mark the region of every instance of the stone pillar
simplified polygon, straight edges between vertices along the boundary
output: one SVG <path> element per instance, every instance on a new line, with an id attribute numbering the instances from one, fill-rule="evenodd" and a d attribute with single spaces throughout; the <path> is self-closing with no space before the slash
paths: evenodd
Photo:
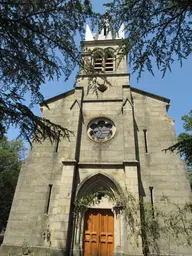
<path id="1" fill-rule="evenodd" d="M 130 193 L 130 196 L 134 196 L 133 197 L 135 201 L 133 203 L 136 210 L 138 207 L 138 212 L 136 216 L 135 217 L 135 224 L 136 222 L 135 230 L 140 229 L 140 224 L 141 218 L 140 220 L 139 201 L 139 193 L 137 167 L 137 161 L 132 162 L 126 161 L 124 163 L 125 177 L 125 181 L 126 189 L 125 193 Z M 127 236 L 126 232 L 128 232 L 129 227 L 127 223 L 126 224 L 124 219 L 124 226 L 126 227 L 124 230 L 125 234 L 124 235 L 125 238 L 124 243 L 124 252 L 125 252 L 129 255 L 142 255 L 142 240 L 140 236 L 134 236 L 134 234 L 130 237 L 126 238 Z"/>
<path id="2" fill-rule="evenodd" d="M 121 112 L 123 116 L 123 126 L 124 137 L 123 135 L 124 141 L 124 159 L 127 160 L 131 161 L 136 159 L 135 150 L 134 128 L 133 117 L 133 107 L 130 95 L 130 86 L 126 85 L 124 85 L 123 88 L 123 103 L 121 108 Z"/>
<path id="3" fill-rule="evenodd" d="M 115 207 L 113 208 L 114 218 L 114 241 L 115 239 L 114 248 L 114 256 L 119 256 L 123 255 L 122 240 L 122 230 L 121 225 L 122 227 L 121 223 L 122 209 L 117 208 L 119 207 Z"/>
<path id="4" fill-rule="evenodd" d="M 52 212 L 52 220 L 50 223 L 51 237 L 52 247 L 57 248 L 64 248 L 66 247 L 66 243 L 68 232 L 68 227 L 69 217 L 71 213 L 70 212 L 71 197 L 73 180 L 74 170 L 76 162 L 73 160 L 66 160 L 64 161 L 63 162 L 63 168 L 62 172 L 61 179 L 58 183 L 59 189 L 59 193 L 55 196 L 53 209 Z"/>

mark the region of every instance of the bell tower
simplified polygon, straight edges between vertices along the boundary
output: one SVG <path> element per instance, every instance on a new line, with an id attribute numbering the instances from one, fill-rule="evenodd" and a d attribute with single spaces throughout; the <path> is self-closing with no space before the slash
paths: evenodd
<path id="1" fill-rule="evenodd" d="M 98 33 L 92 33 L 88 25 L 86 25 L 86 29 L 85 40 L 82 44 L 82 64 L 80 69 L 80 73 L 78 81 L 78 86 L 83 86 L 86 94 L 87 94 L 86 98 L 94 97 L 92 92 L 96 92 L 98 99 L 107 98 L 122 97 L 122 87 L 119 85 L 129 85 L 129 75 L 127 72 L 127 57 L 123 55 L 121 46 L 124 38 L 124 25 L 121 26 L 118 32 L 115 31 L 110 21 L 110 17 L 107 12 L 101 21 L 100 25 L 98 27 Z"/>

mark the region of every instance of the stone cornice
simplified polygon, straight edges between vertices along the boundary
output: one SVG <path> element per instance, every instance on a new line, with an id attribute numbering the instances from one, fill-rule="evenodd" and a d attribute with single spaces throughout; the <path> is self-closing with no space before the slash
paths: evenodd
<path id="1" fill-rule="evenodd" d="M 130 74 L 128 73 L 99 73 L 97 74 L 98 78 L 101 77 L 123 77 L 128 76 L 129 78 Z M 85 74 L 81 74 L 77 76 L 77 79 L 80 78 L 90 77 L 88 78 L 92 77 L 95 77 L 95 74 L 91 74 L 89 75 L 87 74 L 83 75 Z"/>
<path id="2" fill-rule="evenodd" d="M 103 168 L 123 168 L 125 166 L 136 166 L 138 165 L 138 161 L 136 160 L 125 160 L 122 162 L 80 162 L 78 163 L 78 167 L 85 168 L 89 167 L 94 168 L 102 167 Z"/>

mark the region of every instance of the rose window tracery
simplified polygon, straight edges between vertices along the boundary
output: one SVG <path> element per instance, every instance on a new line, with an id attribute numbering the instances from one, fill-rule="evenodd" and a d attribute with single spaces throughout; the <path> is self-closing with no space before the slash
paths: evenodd
<path id="1" fill-rule="evenodd" d="M 88 126 L 88 136 L 93 140 L 99 142 L 103 142 L 108 140 L 112 138 L 115 132 L 115 127 L 112 121 L 106 118 L 99 118 L 99 119 L 92 120 Z"/>

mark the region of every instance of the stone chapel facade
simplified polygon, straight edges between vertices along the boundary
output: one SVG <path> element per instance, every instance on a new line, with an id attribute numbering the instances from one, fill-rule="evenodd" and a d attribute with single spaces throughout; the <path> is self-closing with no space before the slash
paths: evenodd
<path id="1" fill-rule="evenodd" d="M 13 252 L 19 251 L 25 241 L 35 255 L 64 255 L 105 256 L 120 255 L 139 256 L 144 255 L 141 237 L 137 242 L 126 235 L 128 227 L 125 221 L 123 207 L 105 195 L 105 191 L 110 191 L 111 195 L 116 194 L 122 195 L 125 191 L 129 191 L 137 199 L 141 198 L 145 201 L 154 204 L 159 204 L 164 194 L 176 203 L 183 203 L 190 200 L 191 192 L 184 165 L 178 155 L 161 151 L 176 142 L 176 138 L 173 121 L 168 115 L 169 99 L 134 88 L 130 85 L 129 74 L 127 70 L 127 59 L 117 50 L 123 39 L 123 26 L 117 34 L 109 25 L 101 29 L 97 34 L 93 35 L 88 26 L 86 32 L 86 38 L 83 44 L 82 55 L 86 63 L 91 63 L 98 76 L 96 77 L 97 94 L 92 86 L 88 93 L 88 88 L 93 81 L 91 76 L 82 69 L 77 79 L 77 88 L 47 100 L 48 108 L 42 104 L 42 116 L 73 131 L 75 135 L 70 135 L 69 139 L 63 139 L 53 145 L 46 141 L 41 144 L 34 144 L 20 174 L 5 236 L 1 251 L 2 255 L 11 248 Z M 160 249 L 160 255 L 191 255 L 191 248 L 164 246 Z M 98 200 L 96 204 L 88 204 L 84 203 L 79 212 L 75 214 L 74 202 L 95 194 Z"/>

